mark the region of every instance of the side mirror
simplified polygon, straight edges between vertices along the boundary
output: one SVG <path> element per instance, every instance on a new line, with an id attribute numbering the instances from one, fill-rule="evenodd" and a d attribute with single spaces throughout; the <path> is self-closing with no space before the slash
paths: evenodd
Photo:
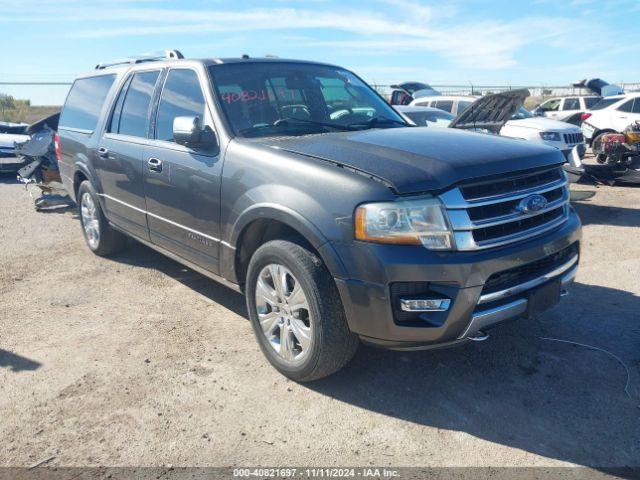
<path id="1" fill-rule="evenodd" d="M 532 114 L 535 116 L 544 116 L 544 110 L 539 106 L 532 110 Z"/>
<path id="2" fill-rule="evenodd" d="M 173 138 L 177 144 L 193 147 L 207 148 L 209 149 L 217 147 L 217 139 L 214 133 L 209 126 L 202 127 L 201 121 L 198 116 L 190 117 L 175 117 L 173 123 Z"/>

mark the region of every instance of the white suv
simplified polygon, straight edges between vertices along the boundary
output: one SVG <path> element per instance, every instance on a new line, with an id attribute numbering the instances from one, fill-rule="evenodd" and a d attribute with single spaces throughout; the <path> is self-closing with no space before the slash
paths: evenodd
<path id="1" fill-rule="evenodd" d="M 582 125 L 582 131 L 588 143 L 591 144 L 594 139 L 601 134 L 617 132 L 620 133 L 629 125 L 636 121 L 640 121 L 640 92 L 637 92 L 624 95 L 613 96 L 604 98 L 585 113 Z"/>
<path id="2" fill-rule="evenodd" d="M 572 149 L 576 146 L 580 157 L 584 156 L 585 150 L 584 138 L 579 127 L 571 124 L 542 117 L 535 117 L 526 109 L 520 108 L 512 118 L 504 124 L 499 133 L 502 136 L 517 138 L 544 144 L 560 149 L 568 160 Z M 438 108 L 457 116 L 463 112 L 479 98 L 474 96 L 438 96 L 418 98 L 411 102 L 410 106 L 426 106 Z"/>
<path id="3" fill-rule="evenodd" d="M 550 98 L 535 108 L 532 112 L 535 115 L 575 124 L 580 125 L 582 113 L 594 106 L 601 98 L 597 96 L 574 96 L 570 97 L 562 97 Z"/>

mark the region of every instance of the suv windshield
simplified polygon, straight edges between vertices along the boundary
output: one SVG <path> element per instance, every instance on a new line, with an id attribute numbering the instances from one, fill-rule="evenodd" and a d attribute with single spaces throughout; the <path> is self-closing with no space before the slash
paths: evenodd
<path id="1" fill-rule="evenodd" d="M 237 135 L 249 137 L 277 135 L 299 135 L 313 133 L 407 126 L 406 122 L 381 98 L 367 85 L 351 72 L 335 67 L 302 63 L 268 62 L 241 63 L 210 66 L 210 71 L 215 92 L 229 123 Z"/>

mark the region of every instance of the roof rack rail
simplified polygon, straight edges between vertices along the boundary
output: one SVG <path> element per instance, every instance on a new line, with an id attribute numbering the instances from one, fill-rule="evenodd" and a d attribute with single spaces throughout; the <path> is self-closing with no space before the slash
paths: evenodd
<path id="1" fill-rule="evenodd" d="M 183 59 L 184 57 L 180 51 L 174 49 L 172 50 L 166 50 L 163 52 L 150 53 L 135 57 L 130 57 L 123 59 L 100 63 L 95 66 L 95 69 L 103 69 L 114 66 L 134 64 L 167 59 Z"/>

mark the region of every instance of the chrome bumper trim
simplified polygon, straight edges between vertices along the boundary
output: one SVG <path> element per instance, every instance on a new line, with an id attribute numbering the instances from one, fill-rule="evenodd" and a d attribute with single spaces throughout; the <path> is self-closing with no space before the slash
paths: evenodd
<path id="1" fill-rule="evenodd" d="M 483 328 L 502 321 L 519 316 L 525 313 L 527 309 L 527 299 L 519 299 L 512 302 L 474 314 L 470 323 L 463 333 L 458 338 L 466 338 L 474 334 Z"/>
<path id="2" fill-rule="evenodd" d="M 496 323 L 523 315 L 527 310 L 528 299 L 524 298 L 520 298 L 506 304 L 475 313 L 472 317 L 471 321 L 467 327 L 458 339 L 468 338 L 474 335 L 480 330 Z M 517 293 L 521 293 L 537 286 L 560 275 L 561 287 L 563 289 L 574 281 L 577 271 L 578 254 L 566 263 L 543 276 L 510 289 L 495 293 L 501 293 L 506 291 L 510 291 L 514 288 L 519 288 Z M 480 297 L 479 304 L 483 298 L 494 294 L 490 294 Z M 498 300 L 505 297 L 491 299 L 483 302 Z M 561 295 L 566 295 L 566 291 L 562 290 Z M 532 285 L 531 282 L 538 282 Z M 526 285 L 526 288 L 520 288 Z"/>
<path id="3" fill-rule="evenodd" d="M 508 297 L 513 296 L 536 287 L 562 274 L 575 265 L 578 261 L 578 255 L 574 255 L 570 260 L 547 273 L 541 276 L 528 281 L 503 290 L 486 294 L 479 297 L 478 304 L 487 303 L 503 299 Z"/>

